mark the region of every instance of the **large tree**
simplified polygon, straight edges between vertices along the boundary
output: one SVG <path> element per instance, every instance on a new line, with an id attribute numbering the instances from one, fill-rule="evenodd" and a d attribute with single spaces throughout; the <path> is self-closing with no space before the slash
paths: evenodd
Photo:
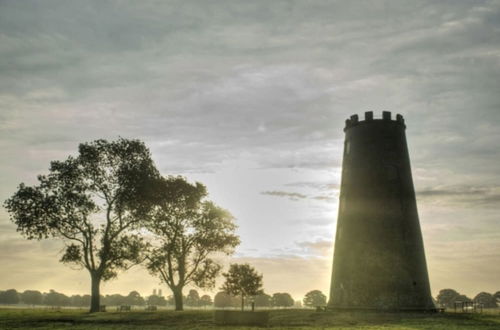
<path id="1" fill-rule="evenodd" d="M 150 250 L 147 257 L 147 267 L 150 272 L 164 281 L 171 290 L 174 296 L 176 310 L 183 310 L 183 296 L 182 291 L 185 286 L 192 285 L 202 288 L 213 288 L 215 284 L 215 278 L 220 272 L 221 267 L 213 257 L 216 253 L 232 254 L 235 248 L 239 243 L 239 239 L 235 232 L 236 226 L 230 213 L 207 200 L 207 192 L 205 186 L 200 183 L 190 184 L 184 177 L 170 177 L 162 178 L 156 186 L 155 193 L 157 197 L 155 209 L 152 213 L 152 220 L 148 225 L 153 237 Z"/>
<path id="2" fill-rule="evenodd" d="M 248 264 L 231 264 L 227 273 L 224 273 L 225 281 L 221 289 L 230 295 L 241 297 L 241 309 L 244 310 L 245 297 L 254 296 L 263 293 L 262 286 L 262 274 L 258 274 L 255 269 Z"/>
<path id="3" fill-rule="evenodd" d="M 140 253 L 143 249 L 143 242 L 137 230 L 147 218 L 150 202 L 150 187 L 154 187 L 153 183 L 159 176 L 148 150 L 142 142 L 120 138 L 116 141 L 97 140 L 90 143 L 79 144 L 79 153 L 76 157 L 70 156 L 65 161 L 51 161 L 48 175 L 38 175 L 39 185 L 27 186 L 21 183 L 16 193 L 6 201 L 5 205 L 18 229 L 27 239 L 43 239 L 52 237 L 64 240 L 65 250 L 60 261 L 85 268 L 91 275 L 91 312 L 98 312 L 100 303 L 100 282 L 116 277 L 119 270 L 123 270 L 140 261 Z"/>

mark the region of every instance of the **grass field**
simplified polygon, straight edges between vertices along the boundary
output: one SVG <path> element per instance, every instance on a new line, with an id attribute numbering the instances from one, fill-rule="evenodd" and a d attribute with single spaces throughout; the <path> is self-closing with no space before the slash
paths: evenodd
<path id="1" fill-rule="evenodd" d="M 145 329 L 248 329 L 252 327 L 215 326 L 212 321 L 213 311 L 198 311 L 194 310 L 181 312 L 169 311 L 147 312 L 111 312 L 90 314 L 81 311 L 69 310 L 56 311 L 27 309 L 0 309 L 0 329 Z M 480 329 L 500 329 L 500 315 L 497 310 L 493 313 L 473 314 L 456 314 L 452 313 L 436 314 L 350 313 L 337 313 L 317 312 L 309 310 L 271 310 L 270 315 L 269 329 L 361 329 L 365 330 L 386 329 L 432 329 L 441 330 L 466 329 L 471 330 Z"/>

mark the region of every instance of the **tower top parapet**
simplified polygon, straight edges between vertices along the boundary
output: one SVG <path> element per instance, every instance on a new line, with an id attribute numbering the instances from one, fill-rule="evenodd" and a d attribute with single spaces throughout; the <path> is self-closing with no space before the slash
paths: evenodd
<path id="1" fill-rule="evenodd" d="M 344 133 L 348 129 L 352 127 L 357 126 L 361 124 L 367 124 L 373 122 L 391 122 L 399 124 L 406 128 L 405 122 L 403 117 L 401 114 L 397 114 L 394 120 L 391 117 L 391 112 L 387 111 L 382 111 L 382 118 L 375 119 L 373 115 L 373 110 L 365 112 L 364 120 L 360 120 L 358 114 L 351 115 L 350 118 L 346 119 L 346 125 L 344 129 Z"/>

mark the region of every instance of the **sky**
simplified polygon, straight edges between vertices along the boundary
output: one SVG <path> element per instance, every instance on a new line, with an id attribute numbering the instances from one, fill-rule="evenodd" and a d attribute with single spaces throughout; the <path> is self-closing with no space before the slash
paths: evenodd
<path id="1" fill-rule="evenodd" d="M 373 110 L 377 119 L 385 109 L 405 116 L 410 156 L 432 292 L 434 296 L 443 288 L 452 288 L 471 297 L 482 291 L 493 293 L 500 290 L 500 128 L 500 1 L 209 1 L 0 1 L 0 202 L 12 196 L 20 182 L 35 184 L 37 175 L 48 172 L 49 163 L 76 154 L 79 143 L 100 139 L 134 138 L 146 142 L 162 175 L 182 175 L 206 185 L 211 199 L 234 214 L 242 243 L 232 257 L 222 262 L 248 262 L 264 275 L 264 288 L 267 293 L 288 292 L 298 301 L 313 288 L 329 293 L 337 213 L 345 118 Z M 59 240 L 27 241 L 17 231 L 3 206 L 0 210 L 0 289 L 59 291 L 68 294 L 89 293 L 89 274 L 58 263 L 63 245 Z M 148 296 L 154 288 L 168 289 L 138 265 L 102 287 L 103 294 L 138 292 Z"/>

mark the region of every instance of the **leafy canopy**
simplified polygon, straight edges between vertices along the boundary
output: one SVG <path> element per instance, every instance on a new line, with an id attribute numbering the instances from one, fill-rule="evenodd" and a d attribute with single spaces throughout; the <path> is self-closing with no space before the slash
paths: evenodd
<path id="1" fill-rule="evenodd" d="M 225 281 L 221 289 L 225 292 L 231 295 L 241 295 L 242 297 L 249 296 L 254 296 L 258 294 L 263 293 L 262 288 L 262 280 L 263 276 L 257 273 L 255 269 L 248 264 L 231 264 L 227 273 L 224 273 Z"/>
<path id="2" fill-rule="evenodd" d="M 80 144 L 78 157 L 69 156 L 65 161 L 51 161 L 48 175 L 38 175 L 38 185 L 28 186 L 21 183 L 16 193 L 9 199 L 5 201 L 5 205 L 18 229 L 26 238 L 38 240 L 51 237 L 64 239 L 66 247 L 61 261 L 78 265 L 88 270 L 94 275 L 105 280 L 115 277 L 119 269 L 125 269 L 131 264 L 137 263 L 143 246 L 142 238 L 134 232 L 146 220 L 151 201 L 148 199 L 151 182 L 159 176 L 150 156 L 149 151 L 142 142 L 135 140 L 120 139 L 112 142 L 101 140 Z"/>
<path id="3" fill-rule="evenodd" d="M 303 300 L 304 305 L 309 307 L 324 306 L 326 305 L 326 295 L 325 295 L 319 290 L 314 290 L 307 292 Z"/>
<path id="4" fill-rule="evenodd" d="M 190 184 L 185 178 L 170 176 L 165 178 L 161 178 L 155 188 L 155 206 L 151 214 L 151 221 L 146 225 L 153 237 L 147 260 L 147 268 L 151 273 L 160 277 L 172 290 L 176 298 L 176 308 L 181 309 L 182 288 L 190 283 L 201 288 L 213 288 L 215 284 L 215 278 L 220 272 L 221 266 L 214 258 L 218 253 L 231 254 L 240 241 L 235 233 L 236 227 L 233 216 L 226 210 L 219 207 L 207 199 L 207 192 L 205 186 L 200 183 Z"/>

